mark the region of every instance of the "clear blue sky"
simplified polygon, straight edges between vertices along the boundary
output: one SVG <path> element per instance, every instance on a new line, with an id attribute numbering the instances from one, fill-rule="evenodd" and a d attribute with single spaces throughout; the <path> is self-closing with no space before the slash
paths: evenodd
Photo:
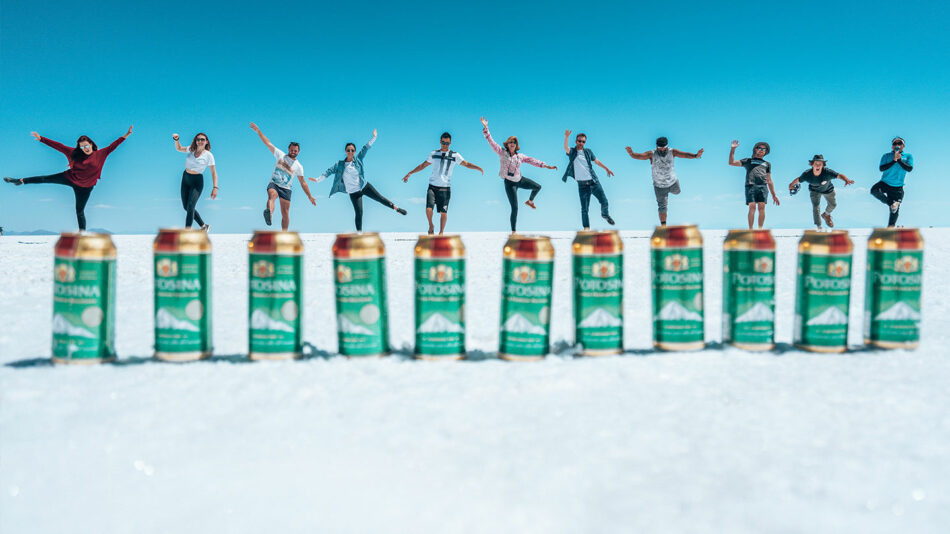
<path id="1" fill-rule="evenodd" d="M 198 208 L 216 232 L 247 232 L 263 227 L 264 192 L 275 160 L 247 125 L 254 120 L 279 148 L 298 140 L 307 176 L 316 176 L 342 156 L 345 142 L 363 143 L 377 127 L 380 136 L 365 160 L 368 180 L 411 213 L 405 218 L 366 200 L 365 230 L 423 231 L 427 168 L 404 185 L 399 179 L 436 147 L 443 129 L 454 134 L 453 149 L 486 170 L 485 176 L 461 167 L 455 172 L 448 230 L 507 230 L 507 206 L 495 156 L 481 136 L 479 116 L 486 116 L 496 138 L 518 135 L 523 152 L 559 166 L 558 172 L 531 168 L 525 174 L 543 184 L 536 212 L 522 206 L 521 231 L 568 230 L 580 227 L 576 185 L 562 183 L 564 130 L 585 131 L 595 154 L 617 174 L 603 181 L 619 229 L 648 229 L 657 221 L 648 163 L 628 158 L 624 146 L 647 151 L 659 135 L 669 136 L 673 147 L 687 151 L 706 148 L 702 160 L 676 160 L 683 193 L 670 201 L 670 221 L 720 228 L 744 226 L 743 171 L 726 165 L 730 139 L 740 139 L 739 156 L 746 157 L 757 140 L 767 140 L 781 207 L 768 206 L 769 227 L 810 227 L 808 194 L 788 197 L 786 186 L 817 152 L 858 184 L 839 191 L 838 226 L 884 225 L 887 210 L 866 192 L 879 179 L 878 162 L 893 135 L 903 135 L 917 165 L 908 178 L 902 225 L 950 225 L 947 146 L 950 121 L 950 39 L 945 25 L 950 13 L 946 3 L 847 2 L 599 3 L 512 2 L 450 3 L 419 2 L 242 3 L 2 2 L 0 9 L 0 175 L 22 177 L 63 171 L 65 158 L 29 137 L 30 130 L 71 145 L 84 133 L 104 147 L 134 124 L 136 132 L 110 157 L 86 210 L 90 228 L 152 233 L 158 227 L 184 224 L 178 190 L 185 157 L 172 148 L 173 131 L 188 140 L 200 129 L 210 136 L 220 178 L 220 198 L 210 201 L 210 173 Z M 54 185 L 18 187 L 0 183 L 0 225 L 10 230 L 75 230 L 72 190 Z M 318 207 L 312 207 L 295 184 L 291 228 L 305 232 L 352 231 L 352 206 L 342 193 L 327 199 L 329 181 L 313 186 Z M 592 200 L 594 227 L 604 225 Z"/>

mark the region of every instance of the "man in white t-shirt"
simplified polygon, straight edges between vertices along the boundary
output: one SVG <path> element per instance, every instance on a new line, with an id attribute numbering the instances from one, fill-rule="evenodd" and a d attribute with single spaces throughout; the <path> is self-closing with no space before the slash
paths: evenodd
<path id="1" fill-rule="evenodd" d="M 265 222 L 269 227 L 272 223 L 272 214 L 274 210 L 276 199 L 280 198 L 281 218 L 281 226 L 283 231 L 287 231 L 289 227 L 289 212 L 292 189 L 292 180 L 295 175 L 300 183 L 311 204 L 315 205 L 315 199 L 310 192 L 304 176 L 304 170 L 302 166 L 296 159 L 300 149 L 299 143 L 291 142 L 286 153 L 275 147 L 254 123 L 250 123 L 250 128 L 257 133 L 262 141 L 270 150 L 277 160 L 267 190 L 268 197 L 264 215 Z"/>
<path id="2" fill-rule="evenodd" d="M 404 176 L 403 181 L 408 182 L 409 176 L 431 165 L 433 168 L 427 192 L 426 211 L 428 222 L 428 234 L 434 234 L 434 225 L 432 219 L 434 207 L 440 214 L 440 226 L 439 235 L 443 235 L 447 219 L 447 211 L 451 193 L 451 178 L 456 164 L 484 173 L 481 168 L 464 160 L 460 154 L 450 150 L 451 140 L 451 135 L 446 131 L 440 138 L 440 149 L 432 151 L 426 160 Z"/>

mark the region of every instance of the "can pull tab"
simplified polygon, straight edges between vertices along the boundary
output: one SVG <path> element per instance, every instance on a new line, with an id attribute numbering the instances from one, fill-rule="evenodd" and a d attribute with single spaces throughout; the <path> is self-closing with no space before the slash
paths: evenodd
<path id="1" fill-rule="evenodd" d="M 62 235 L 57 242 L 55 246 L 55 256 L 66 256 L 68 257 L 75 256 L 79 241 L 79 236 L 75 235 Z"/>

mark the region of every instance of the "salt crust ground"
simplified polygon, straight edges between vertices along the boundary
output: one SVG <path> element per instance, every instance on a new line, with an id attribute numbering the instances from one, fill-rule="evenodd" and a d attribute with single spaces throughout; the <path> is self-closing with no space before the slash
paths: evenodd
<path id="1" fill-rule="evenodd" d="M 446 363 L 415 362 L 408 357 L 412 336 L 411 266 L 413 235 L 387 234 L 393 358 L 352 361 L 336 355 L 329 253 L 332 235 L 306 235 L 305 334 L 312 355 L 301 362 L 246 363 L 246 235 L 214 235 L 214 360 L 181 365 L 152 362 L 150 236 L 118 236 L 118 365 L 76 368 L 49 366 L 52 238 L 0 237 L 0 449 L 0 532 L 480 532 L 945 532 L 950 522 L 950 365 L 948 361 L 948 228 L 926 231 L 924 338 L 919 351 L 860 351 L 861 315 L 852 313 L 850 342 L 857 350 L 845 355 L 815 355 L 790 349 L 796 231 L 778 231 L 777 353 L 753 354 L 719 346 L 722 231 L 706 231 L 706 334 L 713 347 L 698 353 L 657 353 L 650 351 L 648 233 L 625 231 L 626 355 L 597 359 L 574 358 L 571 346 L 569 233 L 551 234 L 558 250 L 552 328 L 555 353 L 539 364 L 514 364 L 496 360 L 501 233 L 463 234 L 469 257 L 468 305 L 470 361 Z M 862 308 L 864 272 L 854 270 L 852 311 Z M 855 265 L 864 265 L 867 230 L 855 231 Z"/>

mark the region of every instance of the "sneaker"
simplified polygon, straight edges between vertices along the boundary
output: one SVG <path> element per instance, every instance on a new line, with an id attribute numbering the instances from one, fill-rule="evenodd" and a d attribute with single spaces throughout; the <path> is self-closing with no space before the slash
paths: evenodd
<path id="1" fill-rule="evenodd" d="M 271 226 L 272 224 L 271 212 L 269 209 L 265 209 L 263 212 L 264 219 L 267 226 Z"/>
<path id="2" fill-rule="evenodd" d="M 893 202 L 890 207 L 891 214 L 892 213 L 896 213 L 899 209 L 901 202 L 900 200 Z"/>
<path id="3" fill-rule="evenodd" d="M 610 225 L 615 225 L 615 222 L 609 214 L 607 215 L 605 215 L 604 218 Z"/>
<path id="4" fill-rule="evenodd" d="M 398 213 L 402 215 L 407 215 L 407 210 L 398 207 L 394 210 Z"/>
<path id="5" fill-rule="evenodd" d="M 210 224 L 205 224 L 201 226 L 201 230 L 207 233 L 210 229 Z"/>
<path id="6" fill-rule="evenodd" d="M 829 228 L 833 228 L 834 224 L 831 215 L 828 213 L 822 213 L 821 216 L 822 217 Z"/>
<path id="7" fill-rule="evenodd" d="M 9 177 L 4 177 L 3 180 L 8 183 L 12 183 L 17 186 L 23 185 L 23 183 L 22 179 L 13 178 Z"/>
<path id="8" fill-rule="evenodd" d="M 532 200 L 528 200 L 524 203 L 528 206 L 533 209 L 537 209 L 535 204 Z"/>

